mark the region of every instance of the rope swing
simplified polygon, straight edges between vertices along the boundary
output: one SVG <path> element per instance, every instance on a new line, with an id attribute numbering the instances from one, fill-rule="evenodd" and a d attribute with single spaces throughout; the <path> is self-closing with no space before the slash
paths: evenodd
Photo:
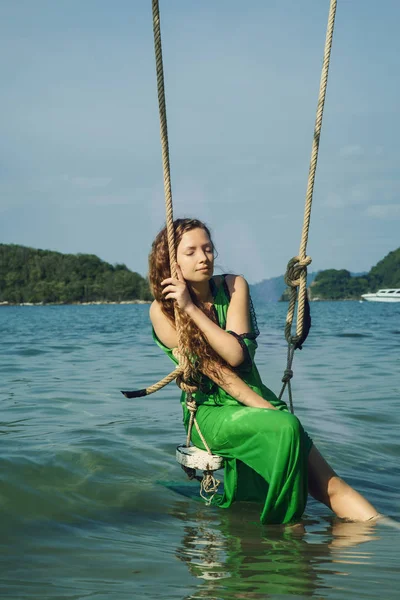
<path id="1" fill-rule="evenodd" d="M 160 126 L 166 217 L 167 232 L 171 277 L 177 278 L 174 227 L 169 151 L 165 95 L 162 51 L 159 4 L 158 0 L 152 0 L 153 25 L 159 110 Z M 209 504 L 218 489 L 219 481 L 213 477 L 214 463 L 218 463 L 217 469 L 221 467 L 223 460 L 219 457 L 214 457 L 207 442 L 200 430 L 196 417 L 197 405 L 193 395 L 197 387 L 189 384 L 191 367 L 190 360 L 182 341 L 183 335 L 180 311 L 175 302 L 174 313 L 178 344 L 177 349 L 173 352 L 179 363 L 178 372 L 176 377 L 178 385 L 182 391 L 186 392 L 186 405 L 190 415 L 186 444 L 186 448 L 190 448 L 191 435 L 194 424 L 205 448 L 207 453 L 201 452 L 206 455 L 203 470 L 204 475 L 201 479 L 201 495 Z M 192 480 L 196 475 L 192 453 L 183 452 L 183 447 L 179 446 L 177 450 L 177 460 Z M 195 449 L 196 455 L 200 449 Z M 172 377 L 172 372 L 167 378 Z"/>
<path id="2" fill-rule="evenodd" d="M 309 306 L 307 296 L 307 267 L 312 261 L 311 257 L 306 255 L 314 187 L 320 139 L 327 84 L 336 12 L 337 0 L 331 0 L 329 12 L 319 93 L 313 139 L 306 196 L 304 217 L 299 254 L 288 261 L 285 282 L 290 288 L 290 296 L 285 328 L 285 337 L 288 344 L 287 366 L 282 379 L 283 385 L 278 399 L 281 399 L 287 384 L 291 412 L 294 413 L 291 386 L 291 380 L 293 376 L 292 365 L 295 350 L 300 349 L 307 337 L 311 322 Z M 297 300 L 296 334 L 292 336 L 292 325 Z"/>
<path id="3" fill-rule="evenodd" d="M 304 219 L 299 254 L 289 261 L 285 277 L 285 281 L 291 290 L 285 329 L 285 337 L 288 344 L 287 367 L 282 379 L 283 385 L 279 398 L 283 395 L 284 389 L 288 386 L 290 409 L 293 414 L 291 382 L 293 376 L 292 365 L 295 350 L 301 347 L 307 336 L 311 321 L 307 296 L 307 267 L 312 261 L 306 254 L 313 193 L 328 75 L 337 0 L 331 0 L 317 110 L 308 181 Z M 212 454 L 211 450 L 200 430 L 196 417 L 197 405 L 193 395 L 197 388 L 189 383 L 191 367 L 190 359 L 182 343 L 182 323 L 179 309 L 175 303 L 174 312 L 178 344 L 173 354 L 179 363 L 177 368 L 157 383 L 144 389 L 133 391 L 122 391 L 125 397 L 130 398 L 144 397 L 161 389 L 175 379 L 178 385 L 187 395 L 186 405 L 190 413 L 190 418 L 186 442 L 186 446 L 177 446 L 177 459 L 191 479 L 195 478 L 201 481 L 200 495 L 210 504 L 220 482 L 213 477 L 213 472 L 222 466 L 223 458 Z M 167 123 L 160 22 L 159 4 L 158 0 L 152 0 L 153 24 L 160 126 L 167 231 L 171 277 L 177 278 L 174 225 Z M 207 452 L 189 445 L 194 424 Z M 292 336 L 292 325 L 297 301 L 298 306 L 296 324 L 296 334 Z M 202 478 L 196 476 L 196 468 L 204 470 Z"/>

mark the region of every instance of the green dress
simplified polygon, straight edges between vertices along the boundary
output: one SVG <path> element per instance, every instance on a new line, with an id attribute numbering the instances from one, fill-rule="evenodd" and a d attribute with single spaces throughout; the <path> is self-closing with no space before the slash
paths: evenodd
<path id="1" fill-rule="evenodd" d="M 263 384 L 254 361 L 258 332 L 254 311 L 251 310 L 251 332 L 238 336 L 233 333 L 245 352 L 245 360 L 235 371 L 254 391 L 275 406 L 279 410 L 272 410 L 248 407 L 240 403 L 205 376 L 199 390 L 194 394 L 198 407 L 196 416 L 201 431 L 212 451 L 224 458 L 224 492 L 213 497 L 213 504 L 226 508 L 236 501 L 250 501 L 262 503 L 261 523 L 287 523 L 300 519 L 304 511 L 308 494 L 308 455 L 313 443 L 297 418 L 288 411 L 287 405 Z M 224 275 L 219 287 L 212 278 L 210 284 L 214 299 L 214 313 L 221 328 L 225 329 L 230 298 Z M 177 361 L 170 350 L 159 340 L 153 330 L 154 340 L 176 364 Z M 187 431 L 189 414 L 185 404 L 186 394 L 182 392 L 183 421 Z M 205 449 L 195 428 L 192 429 L 192 441 L 198 448 Z"/>

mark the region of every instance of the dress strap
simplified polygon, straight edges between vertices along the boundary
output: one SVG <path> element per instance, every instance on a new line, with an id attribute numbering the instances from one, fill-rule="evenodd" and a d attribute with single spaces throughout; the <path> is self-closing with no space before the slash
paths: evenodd
<path id="1" fill-rule="evenodd" d="M 227 274 L 223 274 L 221 275 L 222 279 L 222 285 L 226 298 L 227 296 L 227 298 L 229 302 L 231 298 L 230 296 L 230 292 L 227 284 L 226 279 Z M 214 299 L 215 299 L 218 293 L 218 290 L 220 286 L 218 288 L 213 278 L 212 277 L 209 281 L 209 285 L 211 293 Z"/>
<path id="2" fill-rule="evenodd" d="M 209 285 L 211 293 L 214 299 L 214 301 L 217 295 L 217 287 L 215 282 L 213 278 L 212 277 L 209 281 Z"/>
<path id="3" fill-rule="evenodd" d="M 226 280 L 226 275 L 228 274 L 223 274 L 222 277 L 223 278 L 222 283 L 224 292 L 229 302 L 230 302 L 231 297 L 230 293 Z"/>

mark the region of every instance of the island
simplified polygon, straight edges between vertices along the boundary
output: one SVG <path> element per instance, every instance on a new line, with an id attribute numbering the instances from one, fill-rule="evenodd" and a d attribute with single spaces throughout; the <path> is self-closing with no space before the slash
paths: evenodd
<path id="1" fill-rule="evenodd" d="M 0 306 L 27 304 L 37 305 L 52 304 L 129 303 L 140 303 L 149 302 L 152 298 L 147 280 L 139 274 L 130 270 L 125 264 L 110 264 L 91 254 L 65 254 L 55 251 L 36 249 L 14 244 L 0 244 Z"/>
<path id="2" fill-rule="evenodd" d="M 360 300 L 362 294 L 376 291 L 380 288 L 400 288 L 400 248 L 391 252 L 380 261 L 367 273 L 355 276 L 345 269 L 338 270 L 332 269 L 320 271 L 316 276 L 309 288 L 309 296 L 310 300 Z"/>
<path id="3" fill-rule="evenodd" d="M 374 266 L 369 272 L 356 275 L 345 269 L 329 269 L 320 271 L 314 275 L 312 280 L 308 288 L 308 298 L 312 301 L 337 300 L 360 300 L 362 294 L 376 291 L 381 288 L 400 288 L 400 248 L 391 252 Z M 282 301 L 289 301 L 290 292 L 288 287 L 283 293 L 280 299 Z"/>
<path id="4" fill-rule="evenodd" d="M 124 264 L 109 264 L 93 254 L 65 254 L 55 251 L 36 249 L 14 244 L 0 244 L 0 306 L 27 304 L 31 305 L 57 304 L 149 303 L 152 297 L 147 279 L 136 272 L 132 271 Z M 359 300 L 364 293 L 374 292 L 380 288 L 400 288 L 400 248 L 391 252 L 374 266 L 368 273 L 354 274 L 345 269 L 329 269 L 308 274 L 308 295 L 310 300 Z M 267 302 L 285 301 L 289 300 L 289 289 L 285 289 L 284 276 L 279 276 L 250 285 L 251 294 L 256 304 Z"/>

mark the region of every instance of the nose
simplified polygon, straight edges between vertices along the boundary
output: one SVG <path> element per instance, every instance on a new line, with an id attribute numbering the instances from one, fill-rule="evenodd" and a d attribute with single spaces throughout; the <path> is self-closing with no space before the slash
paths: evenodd
<path id="1" fill-rule="evenodd" d="M 200 253 L 200 262 L 203 263 L 203 262 L 206 263 L 208 262 L 208 258 L 206 252 L 203 250 L 201 250 Z"/>

